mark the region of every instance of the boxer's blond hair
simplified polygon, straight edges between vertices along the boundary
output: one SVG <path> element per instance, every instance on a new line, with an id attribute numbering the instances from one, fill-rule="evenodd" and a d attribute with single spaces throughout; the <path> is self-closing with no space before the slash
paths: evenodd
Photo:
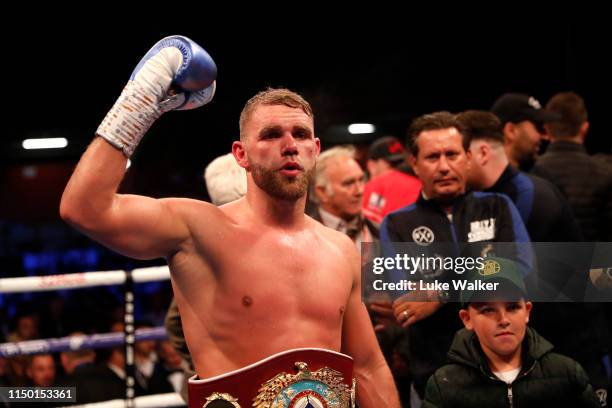
<path id="1" fill-rule="evenodd" d="M 286 88 L 269 88 L 258 93 L 247 101 L 241 113 L 239 121 L 240 135 L 240 140 L 243 141 L 246 139 L 245 125 L 250 118 L 255 109 L 260 105 L 282 105 L 293 108 L 300 109 L 311 118 L 314 119 L 313 111 L 309 103 L 300 95 Z"/>

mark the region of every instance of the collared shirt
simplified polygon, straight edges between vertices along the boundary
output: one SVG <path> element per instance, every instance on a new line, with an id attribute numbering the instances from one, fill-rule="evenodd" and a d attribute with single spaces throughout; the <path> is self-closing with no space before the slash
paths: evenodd
<path id="1" fill-rule="evenodd" d="M 449 221 L 449 222 L 453 223 L 453 219 L 452 206 L 448 207 L 442 207 L 444 210 Z M 427 197 L 427 196 L 424 191 L 421 191 L 421 194 L 422 200 L 427 201 L 431 200 Z"/>
<path id="2" fill-rule="evenodd" d="M 318 211 L 321 217 L 321 221 L 324 225 L 348 236 L 352 239 L 358 249 L 361 250 L 361 242 L 372 242 L 372 237 L 361 217 L 356 217 L 351 222 L 347 222 L 341 218 L 334 215 L 319 207 Z M 355 228 L 357 232 L 352 232 Z"/>

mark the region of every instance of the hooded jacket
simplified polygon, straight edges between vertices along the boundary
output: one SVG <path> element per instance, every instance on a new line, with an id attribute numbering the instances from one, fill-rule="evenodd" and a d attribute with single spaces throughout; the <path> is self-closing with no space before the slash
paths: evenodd
<path id="1" fill-rule="evenodd" d="M 521 371 L 512 383 L 508 384 L 495 376 L 490 369 L 483 351 L 474 332 L 464 329 L 457 331 L 448 355 L 449 363 L 436 371 L 430 378 L 427 384 L 423 408 L 450 407 L 454 408 L 471 407 L 478 408 L 497 407 L 511 407 L 515 408 L 536 407 L 601 407 L 581 366 L 575 361 L 562 355 L 552 352 L 553 345 L 528 327 L 523 344 Z"/>

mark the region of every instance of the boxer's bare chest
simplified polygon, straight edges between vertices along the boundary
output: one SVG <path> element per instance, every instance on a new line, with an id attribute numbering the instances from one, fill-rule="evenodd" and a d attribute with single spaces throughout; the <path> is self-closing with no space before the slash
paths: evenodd
<path id="1" fill-rule="evenodd" d="M 338 245 L 314 231 L 291 233 L 281 231 L 234 228 L 222 231 L 213 242 L 200 242 L 196 237 L 188 250 L 173 259 L 171 263 L 175 288 L 180 294 L 179 304 L 189 342 L 195 334 L 196 342 L 190 341 L 190 350 L 196 354 L 204 348 L 206 358 L 213 358 L 219 364 L 240 365 L 246 362 L 284 349 L 302 347 L 320 347 L 337 350 L 345 310 L 353 283 L 353 272 L 349 261 Z M 221 363 L 229 359 L 233 362 Z"/>
<path id="2" fill-rule="evenodd" d="M 294 233 L 279 230 L 235 228 L 222 231 L 214 242 L 202 242 L 195 238 L 189 254 L 182 256 L 187 260 L 179 266 L 175 261 L 175 269 L 183 269 L 175 276 L 191 304 L 202 302 L 204 308 L 214 308 L 215 316 L 207 316 L 208 321 L 214 320 L 223 325 L 233 320 L 242 321 L 247 317 L 254 322 L 267 323 L 271 320 L 296 318 L 340 323 L 353 282 L 351 266 L 339 247 L 316 231 L 310 230 Z"/>
<path id="3" fill-rule="evenodd" d="M 342 253 L 336 247 L 311 231 L 294 234 L 266 230 L 253 234 L 241 235 L 239 231 L 232 241 L 232 254 L 222 254 L 223 273 L 218 276 L 219 289 L 232 296 L 244 311 L 257 317 L 258 313 L 289 315 L 294 314 L 303 318 L 319 319 L 339 316 L 343 305 L 348 297 L 352 284 L 351 268 Z"/>

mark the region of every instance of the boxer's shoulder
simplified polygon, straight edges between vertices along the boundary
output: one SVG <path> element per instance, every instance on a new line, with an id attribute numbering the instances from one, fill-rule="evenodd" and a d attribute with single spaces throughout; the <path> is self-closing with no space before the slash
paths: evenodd
<path id="1" fill-rule="evenodd" d="M 160 200 L 164 205 L 173 215 L 175 217 L 179 218 L 189 226 L 195 226 L 203 223 L 213 223 L 217 224 L 222 223 L 225 217 L 223 217 L 223 212 L 217 207 L 205 201 L 187 198 L 164 198 Z"/>
<path id="2" fill-rule="evenodd" d="M 215 206 L 205 201 L 195 199 L 180 197 L 172 197 L 168 198 L 163 198 L 159 200 L 169 209 L 178 213 L 182 213 L 187 214 L 193 211 L 215 212 L 215 209 L 217 213 L 219 209 Z"/>
<path id="3" fill-rule="evenodd" d="M 345 234 L 337 231 L 331 228 L 327 227 L 308 216 L 308 220 L 315 232 L 326 241 L 329 246 L 339 250 L 347 254 L 358 254 L 356 247 L 352 240 Z"/>

